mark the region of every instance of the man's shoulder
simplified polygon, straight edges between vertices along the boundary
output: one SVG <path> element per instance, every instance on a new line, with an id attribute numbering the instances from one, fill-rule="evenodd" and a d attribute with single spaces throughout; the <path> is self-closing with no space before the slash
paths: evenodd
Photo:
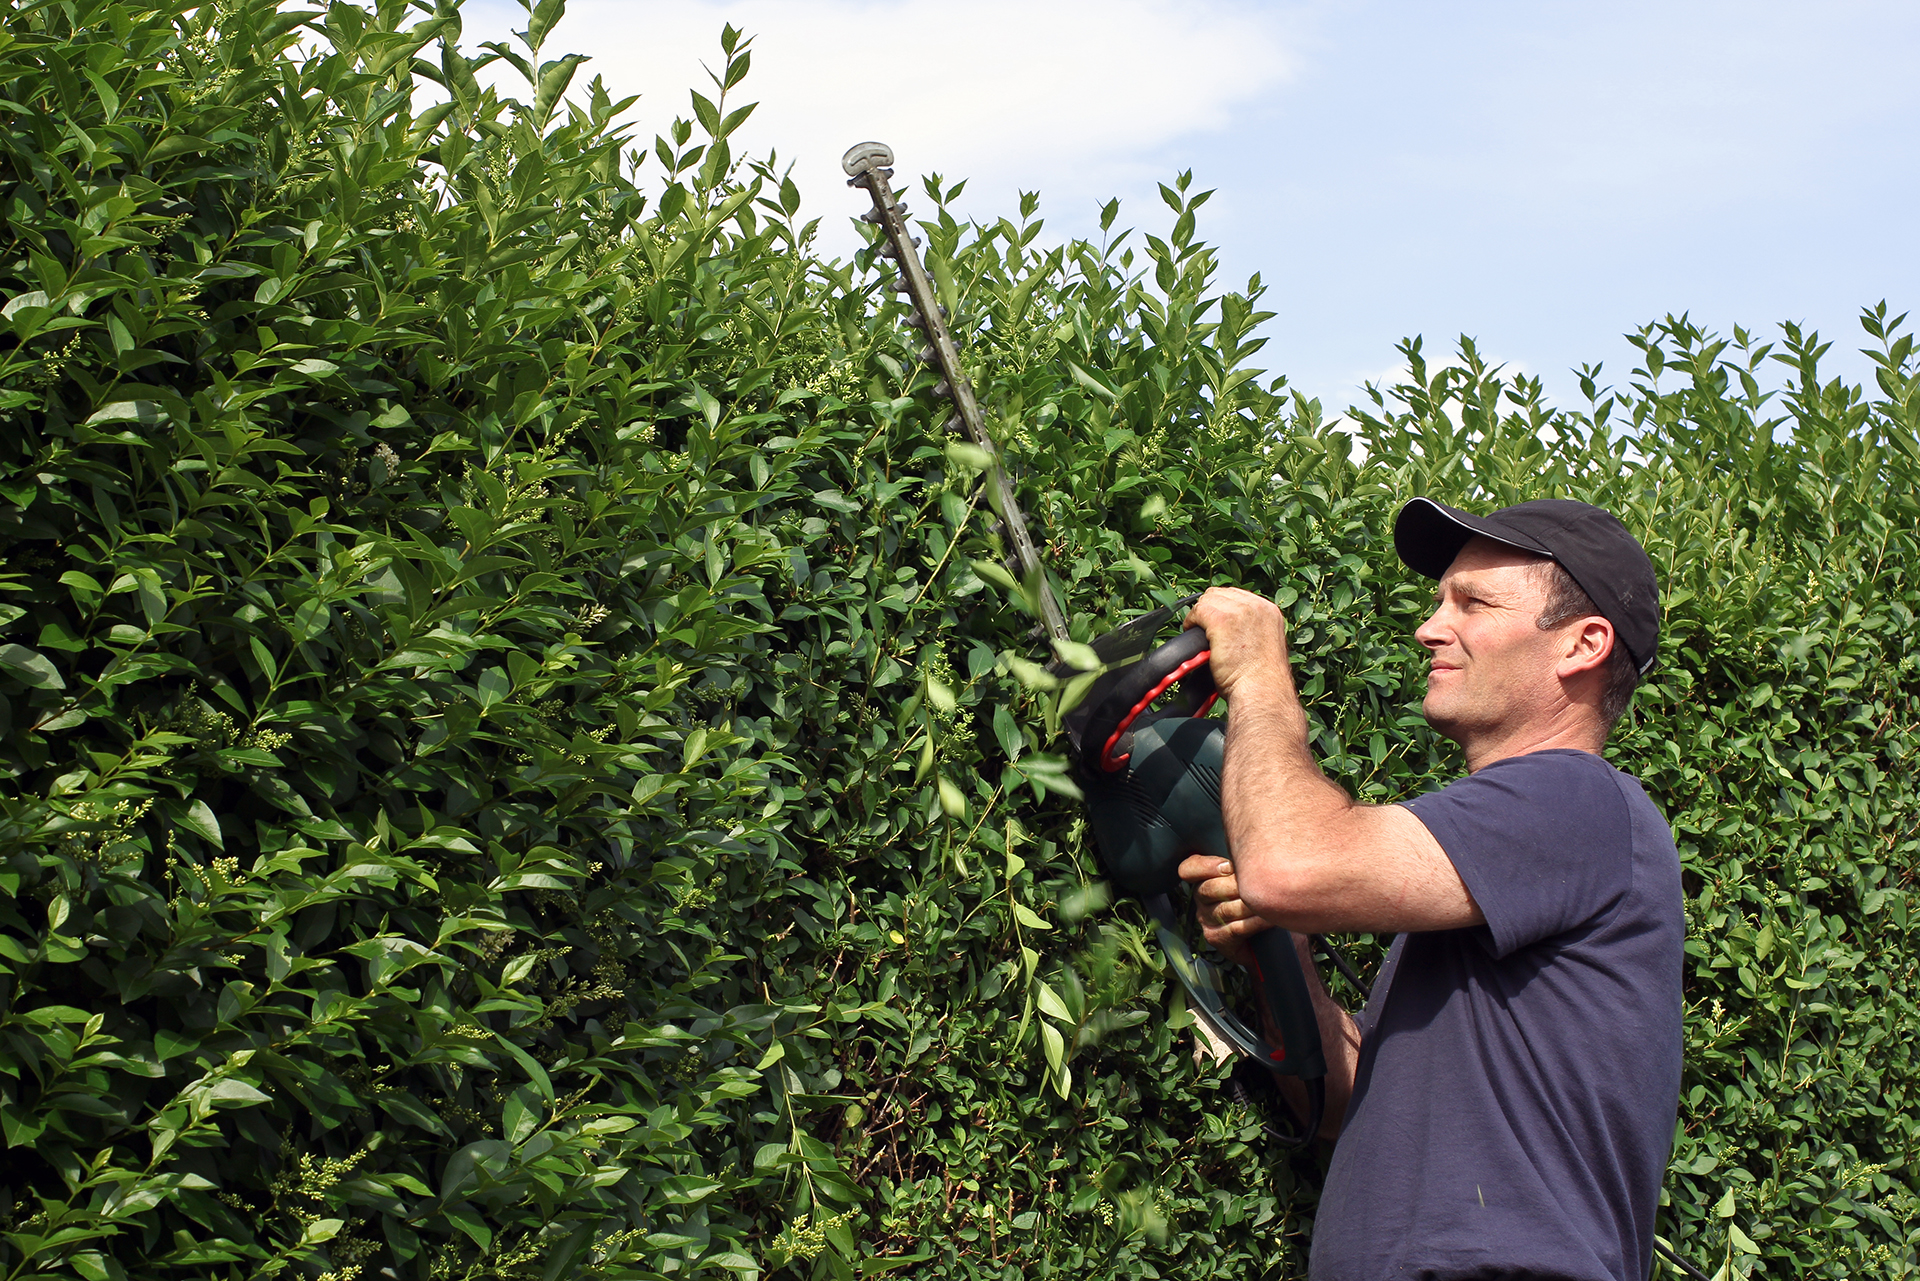
<path id="1" fill-rule="evenodd" d="M 1496 808 L 1539 805 L 1558 810 L 1594 808 L 1620 814 L 1635 794 L 1642 795 L 1638 783 L 1595 753 L 1574 749 L 1555 748 L 1504 757 L 1407 804 L 1419 815 L 1426 804 L 1461 805 Z"/>
<path id="2" fill-rule="evenodd" d="M 1640 861 L 1662 854 L 1664 826 L 1634 781 L 1593 753 L 1556 749 L 1504 758 L 1486 765 L 1460 780 L 1406 804 L 1437 840 L 1485 917 L 1494 956 L 1499 959 L 1522 947 L 1598 921 L 1632 895 Z"/>
<path id="3" fill-rule="evenodd" d="M 1543 748 L 1500 758 L 1484 766 L 1469 778 L 1495 770 L 1507 775 L 1521 774 L 1543 777 L 1627 777 L 1602 756 L 1594 752 L 1575 748 Z"/>

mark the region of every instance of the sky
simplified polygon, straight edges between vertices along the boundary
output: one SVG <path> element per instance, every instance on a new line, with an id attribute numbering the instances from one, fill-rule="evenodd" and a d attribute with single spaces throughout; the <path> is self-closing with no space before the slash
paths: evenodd
<path id="1" fill-rule="evenodd" d="M 789 162 L 827 253 L 850 253 L 864 198 L 845 188 L 838 157 L 854 142 L 877 138 L 895 149 L 897 184 L 929 171 L 969 182 L 955 212 L 985 221 L 1017 215 L 1020 192 L 1039 191 L 1047 241 L 1097 234 L 1099 205 L 1121 197 L 1120 225 L 1163 233 L 1171 220 L 1156 187 L 1186 169 L 1215 196 L 1200 212 L 1199 236 L 1218 247 L 1223 281 L 1238 289 L 1256 271 L 1267 285 L 1264 365 L 1335 413 L 1399 369 L 1398 340 L 1420 334 L 1432 359 L 1469 334 L 1488 358 L 1542 379 L 1557 403 L 1582 403 L 1571 368 L 1602 362 L 1604 381 L 1626 382 L 1636 353 L 1621 335 L 1672 311 L 1728 336 L 1736 324 L 1769 336 L 1790 319 L 1833 339 L 1828 374 L 1868 380 L 1858 310 L 1884 299 L 1895 312 L 1920 307 L 1920 260 L 1908 243 L 1920 197 L 1920 6 L 1907 1 L 1619 0 L 1255 2 L 1244 0 L 572 0 L 542 54 L 590 53 L 573 93 L 599 73 L 616 95 L 641 94 L 631 113 L 644 140 L 690 112 L 687 93 L 721 65 L 719 30 L 728 22 L 752 36 L 753 70 L 731 102 L 759 101 L 736 148 Z M 526 27 L 516 0 L 466 0 L 464 46 Z"/>

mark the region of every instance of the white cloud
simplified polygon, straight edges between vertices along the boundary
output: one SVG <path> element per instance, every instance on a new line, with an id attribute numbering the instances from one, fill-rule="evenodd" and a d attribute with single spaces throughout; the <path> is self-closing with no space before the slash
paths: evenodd
<path id="1" fill-rule="evenodd" d="M 829 251 L 853 246 L 843 218 L 859 212 L 842 187 L 839 156 L 852 143 L 875 138 L 894 147 L 902 177 L 937 171 L 950 180 L 969 178 L 970 208 L 1011 213 L 1018 190 L 1041 190 L 1056 214 L 1108 196 L 1147 193 L 1177 167 L 1154 153 L 1181 138 L 1227 128 L 1242 109 L 1290 78 L 1296 63 L 1273 7 L 1242 0 L 983 0 L 961 5 L 934 0 L 683 0 L 664 5 L 622 0 L 573 0 L 542 53 L 587 52 L 573 95 L 598 73 L 616 96 L 643 95 L 634 110 L 643 139 L 664 130 L 674 116 L 690 116 L 688 89 L 712 92 L 701 63 L 718 70 L 720 27 L 727 22 L 753 36 L 753 70 L 732 101 L 759 101 L 759 109 L 737 137 L 736 155 L 778 149 L 783 164 L 792 160 L 809 216 L 822 216 Z M 469 50 L 526 23 L 523 9 L 504 0 L 468 0 L 463 45 Z"/>

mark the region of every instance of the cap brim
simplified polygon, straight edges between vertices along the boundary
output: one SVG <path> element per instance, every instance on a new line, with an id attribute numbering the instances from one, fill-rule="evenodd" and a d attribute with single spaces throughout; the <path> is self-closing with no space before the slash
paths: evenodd
<path id="1" fill-rule="evenodd" d="M 1551 553 L 1542 545 L 1486 519 L 1420 496 L 1407 502 L 1397 515 L 1394 528 L 1394 543 L 1397 554 L 1407 566 L 1423 576 L 1436 580 L 1442 577 L 1466 542 L 1477 535 L 1519 550 L 1550 557 Z"/>

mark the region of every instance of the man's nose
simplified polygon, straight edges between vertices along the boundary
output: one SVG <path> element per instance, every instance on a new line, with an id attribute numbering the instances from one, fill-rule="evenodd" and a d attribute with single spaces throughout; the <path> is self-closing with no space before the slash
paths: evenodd
<path id="1" fill-rule="evenodd" d="M 1437 608 L 1415 631 L 1414 636 L 1418 642 L 1430 648 L 1437 648 L 1446 643 L 1445 630 L 1440 621 L 1443 610 Z"/>

